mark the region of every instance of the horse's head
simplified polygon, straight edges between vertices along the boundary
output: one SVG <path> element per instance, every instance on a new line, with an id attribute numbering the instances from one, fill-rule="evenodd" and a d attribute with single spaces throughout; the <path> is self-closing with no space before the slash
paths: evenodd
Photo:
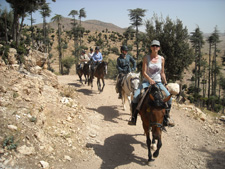
<path id="1" fill-rule="evenodd" d="M 104 66 L 104 72 L 106 76 L 107 73 L 107 69 L 108 63 L 104 61 L 102 63 Z"/>
<path id="2" fill-rule="evenodd" d="M 156 107 L 165 108 L 166 106 L 166 104 L 164 103 L 168 102 L 172 95 L 169 96 L 165 98 L 163 98 L 163 95 L 161 91 L 156 85 L 154 85 L 150 86 L 149 94 L 150 100 L 150 101 L 154 103 L 152 104 Z"/>
<path id="3" fill-rule="evenodd" d="M 135 90 L 138 88 L 140 81 L 139 76 L 140 78 L 140 73 L 132 73 L 132 72 L 128 74 L 129 79 L 131 84 L 131 88 Z"/>

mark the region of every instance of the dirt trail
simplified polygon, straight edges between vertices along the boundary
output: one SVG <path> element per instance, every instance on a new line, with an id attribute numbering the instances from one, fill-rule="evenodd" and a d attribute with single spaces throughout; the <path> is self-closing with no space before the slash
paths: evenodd
<path id="1" fill-rule="evenodd" d="M 86 107 L 88 115 L 87 123 L 91 138 L 93 139 L 88 140 L 87 146 L 90 150 L 89 158 L 85 159 L 80 163 L 74 164 L 72 162 L 68 168 L 90 169 L 96 169 L 100 168 L 105 169 L 111 169 L 115 168 L 124 169 L 133 169 L 150 168 L 146 165 L 147 157 L 146 138 L 143 133 L 142 123 L 140 117 L 138 117 L 137 126 L 132 126 L 126 125 L 130 116 L 129 108 L 127 103 L 127 110 L 123 111 L 122 105 L 115 91 L 115 81 L 111 80 L 106 80 L 106 85 L 104 91 L 99 94 L 96 84 L 96 78 L 94 81 L 94 86 L 92 90 L 90 86 L 80 84 L 77 77 L 78 76 L 58 76 L 59 82 L 61 84 L 67 84 L 76 86 L 79 97 L 79 102 Z M 179 109 L 173 106 L 171 113 L 172 117 L 176 124 L 175 127 L 167 129 L 167 133 L 164 132 L 162 141 L 163 143 L 159 156 L 151 165 L 151 169 L 207 169 L 225 169 L 225 139 L 224 124 L 220 123 L 215 124 L 211 124 L 208 122 L 203 122 L 197 119 L 189 112 Z"/>

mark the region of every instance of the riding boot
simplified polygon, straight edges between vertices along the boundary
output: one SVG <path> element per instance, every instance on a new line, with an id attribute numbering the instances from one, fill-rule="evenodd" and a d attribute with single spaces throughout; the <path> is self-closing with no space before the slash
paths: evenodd
<path id="1" fill-rule="evenodd" d="M 166 112 L 164 116 L 163 124 L 164 126 L 173 127 L 175 126 L 175 124 L 171 118 L 170 117 L 170 109 L 172 108 L 168 107 L 166 108 Z"/>
<path id="2" fill-rule="evenodd" d="M 128 121 L 128 125 L 136 125 L 137 117 L 138 113 L 138 109 L 137 111 L 136 109 L 138 105 L 138 103 L 133 103 L 132 101 L 131 105 L 132 103 L 132 117 L 130 121 Z"/>

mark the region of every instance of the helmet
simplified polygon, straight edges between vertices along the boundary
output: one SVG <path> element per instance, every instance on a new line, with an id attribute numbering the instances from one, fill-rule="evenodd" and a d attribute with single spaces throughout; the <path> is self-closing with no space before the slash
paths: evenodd
<path id="1" fill-rule="evenodd" d="M 121 51 L 128 51 L 128 47 L 124 45 L 122 46 L 121 47 Z"/>

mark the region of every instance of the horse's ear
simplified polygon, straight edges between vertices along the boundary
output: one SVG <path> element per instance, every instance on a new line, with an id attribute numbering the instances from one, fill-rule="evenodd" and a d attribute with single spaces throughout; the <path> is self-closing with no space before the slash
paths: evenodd
<path id="1" fill-rule="evenodd" d="M 149 93 L 150 100 L 154 101 L 154 97 L 150 94 Z"/>
<path id="2" fill-rule="evenodd" d="M 168 102 L 172 96 L 173 95 L 170 95 L 164 99 L 163 98 L 163 102 Z"/>

